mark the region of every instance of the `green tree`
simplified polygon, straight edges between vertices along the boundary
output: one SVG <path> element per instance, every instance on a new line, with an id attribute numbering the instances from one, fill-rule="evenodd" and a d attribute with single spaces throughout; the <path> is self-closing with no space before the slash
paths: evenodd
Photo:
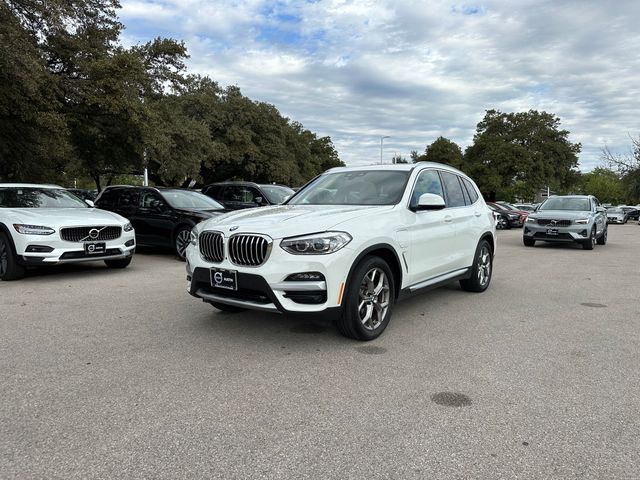
<path id="1" fill-rule="evenodd" d="M 560 128 L 560 119 L 553 114 L 531 110 L 527 112 L 511 113 L 504 113 L 494 110 L 488 110 L 484 118 L 477 126 L 473 144 L 465 150 L 463 169 L 475 179 L 483 192 L 489 196 L 495 195 L 501 198 L 512 199 L 517 195 L 523 198 L 532 198 L 539 189 L 549 185 L 552 190 L 563 190 L 568 188 L 574 180 L 581 145 L 568 141 L 569 132 Z"/>
<path id="2" fill-rule="evenodd" d="M 398 154 L 393 156 L 392 161 L 393 164 L 407 164 L 409 163 L 407 159 Z"/>
<path id="3" fill-rule="evenodd" d="M 59 111 L 58 86 L 56 79 L 49 74 L 45 57 L 40 49 L 38 38 L 35 31 L 25 26 L 27 17 L 35 17 L 29 24 L 36 21 L 38 10 L 32 12 L 16 2 L 0 2 L 0 97 L 0 180 L 55 181 L 65 168 L 65 162 L 71 148 L 64 115 Z"/>
<path id="4" fill-rule="evenodd" d="M 422 161 L 436 162 L 446 164 L 459 169 L 463 167 L 463 156 L 462 151 L 456 143 L 442 136 L 440 136 L 432 143 L 425 148 L 425 153 L 419 158 Z"/>
<path id="5" fill-rule="evenodd" d="M 596 196 L 603 203 L 619 204 L 623 202 L 625 198 L 625 186 L 619 174 L 611 170 L 599 167 L 592 171 L 583 175 L 584 193 Z"/>

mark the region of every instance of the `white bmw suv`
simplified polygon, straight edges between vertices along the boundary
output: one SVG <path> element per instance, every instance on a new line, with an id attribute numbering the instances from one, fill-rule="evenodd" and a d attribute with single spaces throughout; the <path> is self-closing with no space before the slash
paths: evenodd
<path id="1" fill-rule="evenodd" d="M 124 268 L 129 265 L 135 248 L 135 233 L 129 221 L 115 213 L 93 208 L 61 187 L 49 185 L 0 183 L 0 280 L 17 280 L 24 275 L 26 267 L 64 263 L 103 260 L 110 268 Z"/>
<path id="2" fill-rule="evenodd" d="M 187 249 L 187 288 L 190 294 L 226 312 L 247 309 L 334 318 L 342 335 L 362 340 L 371 340 L 381 334 L 389 323 L 394 303 L 399 297 L 458 280 L 464 290 L 482 292 L 489 286 L 496 247 L 495 224 L 491 210 L 486 205 L 473 181 L 462 172 L 442 164 L 421 162 L 416 164 L 334 168 L 315 178 L 282 205 L 233 212 L 202 222 L 192 229 L 191 244 Z"/>

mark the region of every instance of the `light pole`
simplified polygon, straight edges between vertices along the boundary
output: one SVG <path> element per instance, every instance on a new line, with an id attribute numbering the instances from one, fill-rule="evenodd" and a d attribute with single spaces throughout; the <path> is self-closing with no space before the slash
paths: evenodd
<path id="1" fill-rule="evenodd" d="M 390 136 L 381 136 L 380 139 L 380 164 L 384 163 L 383 162 L 383 140 L 386 138 L 390 138 Z"/>

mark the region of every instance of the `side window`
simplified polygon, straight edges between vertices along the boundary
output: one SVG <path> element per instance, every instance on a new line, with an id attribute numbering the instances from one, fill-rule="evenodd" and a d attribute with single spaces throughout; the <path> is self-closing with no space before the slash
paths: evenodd
<path id="1" fill-rule="evenodd" d="M 203 193 L 212 198 L 216 199 L 220 198 L 221 188 L 223 188 L 219 185 L 215 185 L 210 187 L 205 191 Z"/>
<path id="2" fill-rule="evenodd" d="M 250 203 L 258 203 L 256 199 L 260 200 L 259 204 L 266 203 L 267 201 L 263 194 L 257 189 L 253 187 L 247 187 L 246 190 L 246 194 L 247 202 Z"/>
<path id="3" fill-rule="evenodd" d="M 457 207 L 465 205 L 464 196 L 460 182 L 458 180 L 458 176 L 452 173 L 443 171 L 441 174 L 442 178 L 446 191 L 446 201 L 447 207 Z"/>
<path id="4" fill-rule="evenodd" d="M 159 204 L 154 202 L 164 203 L 160 197 L 155 192 L 151 191 L 143 191 L 140 196 L 140 200 L 139 204 L 141 208 L 150 208 L 154 206 Z"/>
<path id="5" fill-rule="evenodd" d="M 479 196 L 475 188 L 471 182 L 468 179 L 460 177 L 465 187 L 470 199 L 471 203 L 472 204 L 473 204 L 478 200 Z"/>
<path id="6" fill-rule="evenodd" d="M 117 202 L 117 190 L 111 189 L 104 190 L 100 196 L 99 202 L 97 202 L 98 205 L 106 207 L 112 207 L 116 206 Z"/>
<path id="7" fill-rule="evenodd" d="M 417 205 L 420 196 L 426 193 L 430 193 L 439 195 L 444 198 L 442 186 L 438 172 L 435 170 L 423 170 L 418 176 L 411 199 L 411 205 Z"/>
<path id="8" fill-rule="evenodd" d="M 245 197 L 245 191 L 244 187 L 236 186 L 227 186 L 224 191 L 223 200 L 237 202 L 246 202 Z"/>
<path id="9" fill-rule="evenodd" d="M 466 206 L 467 205 L 468 206 L 472 204 L 468 193 L 463 183 L 462 178 L 458 176 L 458 180 L 460 184 L 463 195 L 463 198 Z"/>

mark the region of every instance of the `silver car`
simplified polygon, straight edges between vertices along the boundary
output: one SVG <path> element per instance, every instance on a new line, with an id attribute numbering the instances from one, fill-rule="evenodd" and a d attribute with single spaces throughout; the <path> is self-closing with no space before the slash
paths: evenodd
<path id="1" fill-rule="evenodd" d="M 593 249 L 596 243 L 602 245 L 606 244 L 608 231 L 607 226 L 607 213 L 594 196 L 586 195 L 571 195 L 567 196 L 554 196 L 549 198 L 540 205 L 537 210 L 528 216 L 523 231 L 523 241 L 525 246 L 534 246 L 536 241 L 578 243 L 582 245 L 584 249 L 589 250 Z"/>
<path id="2" fill-rule="evenodd" d="M 626 212 L 621 208 L 617 207 L 615 208 L 611 208 L 607 209 L 607 223 L 617 223 L 622 224 L 626 223 L 627 219 Z"/>

